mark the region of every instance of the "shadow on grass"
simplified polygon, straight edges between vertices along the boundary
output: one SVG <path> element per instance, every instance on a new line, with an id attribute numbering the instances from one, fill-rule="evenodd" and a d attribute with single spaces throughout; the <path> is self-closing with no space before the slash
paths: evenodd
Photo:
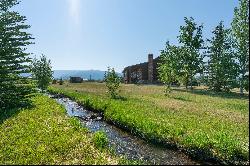
<path id="1" fill-rule="evenodd" d="M 193 94 L 204 95 L 210 96 L 213 97 L 219 97 L 223 98 L 236 99 L 248 99 L 249 97 L 249 95 L 247 94 L 242 95 L 238 93 L 234 92 L 217 92 L 210 90 L 194 89 L 193 90 L 187 89 L 189 90 L 183 89 L 178 89 L 176 88 L 172 90 L 182 92 L 188 92 Z"/>
<path id="2" fill-rule="evenodd" d="M 30 109 L 34 108 L 34 106 L 31 101 L 30 102 L 26 102 L 21 104 L 19 107 L 11 108 L 4 109 L 0 109 L 0 125 L 6 120 L 12 117 L 14 117 L 19 114 L 22 110 L 26 109 Z"/>
<path id="3" fill-rule="evenodd" d="M 126 101 L 129 100 L 125 97 L 119 95 L 114 98 L 116 100 Z"/>
<path id="4" fill-rule="evenodd" d="M 175 96 L 177 97 L 171 97 L 174 99 L 183 101 L 188 102 L 192 102 L 192 100 L 184 98 L 185 97 L 179 96 Z"/>

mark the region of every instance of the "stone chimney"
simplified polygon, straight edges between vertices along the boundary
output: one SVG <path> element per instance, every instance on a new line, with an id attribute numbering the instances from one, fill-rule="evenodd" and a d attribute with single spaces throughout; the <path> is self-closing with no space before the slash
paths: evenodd
<path id="1" fill-rule="evenodd" d="M 151 83 L 153 82 L 153 54 L 148 54 L 148 82 Z"/>

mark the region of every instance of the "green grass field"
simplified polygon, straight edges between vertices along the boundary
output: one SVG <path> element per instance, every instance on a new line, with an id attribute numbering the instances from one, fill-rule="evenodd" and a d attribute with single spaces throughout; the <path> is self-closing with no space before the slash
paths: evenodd
<path id="1" fill-rule="evenodd" d="M 174 90 L 168 97 L 163 94 L 164 87 L 151 85 L 122 85 L 120 89 L 120 93 L 124 100 L 110 100 L 107 95 L 105 84 L 99 83 L 93 83 L 71 84 L 67 83 L 63 85 L 51 85 L 50 91 L 56 93 L 60 93 L 70 97 L 80 103 L 84 104 L 86 108 L 104 111 L 105 119 L 127 129 L 133 133 L 138 135 L 143 138 L 155 143 L 174 144 L 180 148 L 185 149 L 192 156 L 205 158 L 214 157 L 220 160 L 229 162 L 249 160 L 249 101 L 247 97 L 241 97 L 236 94 L 228 94 L 220 93 L 218 94 L 200 89 L 192 91 L 187 91 L 181 88 Z"/>
<path id="2" fill-rule="evenodd" d="M 54 164 L 58 165 L 71 164 L 126 164 L 127 160 L 116 157 L 107 149 L 98 149 L 95 145 L 95 136 L 87 131 L 87 129 L 83 128 L 77 119 L 67 117 L 64 108 L 51 99 L 45 96 L 38 95 L 32 99 L 32 105 L 28 108 L 8 110 L 0 110 L 0 165 L 9 165 L 44 164 L 49 165 Z"/>

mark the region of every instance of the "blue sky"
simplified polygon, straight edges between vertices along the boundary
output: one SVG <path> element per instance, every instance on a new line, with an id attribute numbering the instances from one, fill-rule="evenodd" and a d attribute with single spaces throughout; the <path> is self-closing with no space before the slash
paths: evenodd
<path id="1" fill-rule="evenodd" d="M 193 17 L 198 24 L 204 23 L 204 38 L 209 38 L 212 34 L 211 32 L 218 23 L 222 20 L 227 28 L 230 26 L 233 16 L 233 10 L 238 4 L 238 0 L 22 0 L 17 9 L 21 14 L 27 17 L 27 23 L 32 26 L 29 32 L 32 33 L 36 44 L 29 47 L 29 51 L 40 57 L 42 53 L 52 60 L 52 65 L 54 70 L 62 69 L 67 70 L 86 70 L 91 69 L 106 70 L 108 66 L 114 67 L 116 71 L 121 72 L 125 66 L 147 61 L 147 53 L 153 53 L 155 57 L 159 56 L 159 51 L 163 49 L 167 40 L 174 44 L 178 44 L 177 37 L 179 34 L 179 27 L 184 24 L 184 17 Z"/>

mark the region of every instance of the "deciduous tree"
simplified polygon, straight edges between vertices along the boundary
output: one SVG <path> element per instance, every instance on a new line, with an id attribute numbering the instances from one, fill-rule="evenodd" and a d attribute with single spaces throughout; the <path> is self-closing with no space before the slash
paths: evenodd
<path id="1" fill-rule="evenodd" d="M 239 69 L 240 90 L 240 91 L 242 95 L 244 86 L 247 91 L 249 88 L 249 0 L 239 0 L 240 4 L 238 8 L 236 7 L 234 11 L 234 18 L 232 24 L 232 29 L 233 35 L 235 39 L 235 46 Z"/>
<path id="2" fill-rule="evenodd" d="M 51 61 L 47 59 L 45 55 L 42 55 L 40 59 L 38 59 L 34 58 L 31 68 L 32 68 L 32 73 L 33 77 L 36 81 L 37 83 L 37 87 L 41 89 L 43 91 L 47 89 L 49 85 L 49 84 L 52 80 L 53 76 L 53 73 L 51 65 Z"/>
<path id="3" fill-rule="evenodd" d="M 170 91 L 171 93 L 171 84 L 175 82 L 177 82 L 178 79 L 180 66 L 179 57 L 181 50 L 182 49 L 176 46 L 172 45 L 170 45 L 168 41 L 164 50 L 161 50 L 160 59 L 160 60 L 158 68 L 159 77 L 160 81 L 166 85 L 166 89 L 165 92 L 167 95 Z"/>
<path id="4" fill-rule="evenodd" d="M 112 68 L 108 67 L 108 71 L 106 73 L 105 71 L 104 80 L 108 89 L 108 93 L 110 94 L 111 98 L 116 99 L 118 97 L 118 93 L 117 91 L 120 86 L 120 82 L 121 82 L 120 78 L 116 73 L 114 69 L 115 68 Z"/>
<path id="5" fill-rule="evenodd" d="M 202 70 L 203 61 L 203 57 L 200 51 L 203 45 L 202 33 L 203 25 L 197 26 L 197 25 L 192 17 L 188 19 L 187 17 L 184 18 L 185 22 L 185 25 L 180 27 L 180 34 L 179 37 L 178 35 L 179 41 L 182 45 L 182 49 L 181 53 L 180 62 L 182 64 L 181 71 L 182 75 L 182 79 L 187 88 L 189 82 L 191 82 L 191 90 L 192 88 L 192 80 L 196 74 L 201 72 Z"/>

